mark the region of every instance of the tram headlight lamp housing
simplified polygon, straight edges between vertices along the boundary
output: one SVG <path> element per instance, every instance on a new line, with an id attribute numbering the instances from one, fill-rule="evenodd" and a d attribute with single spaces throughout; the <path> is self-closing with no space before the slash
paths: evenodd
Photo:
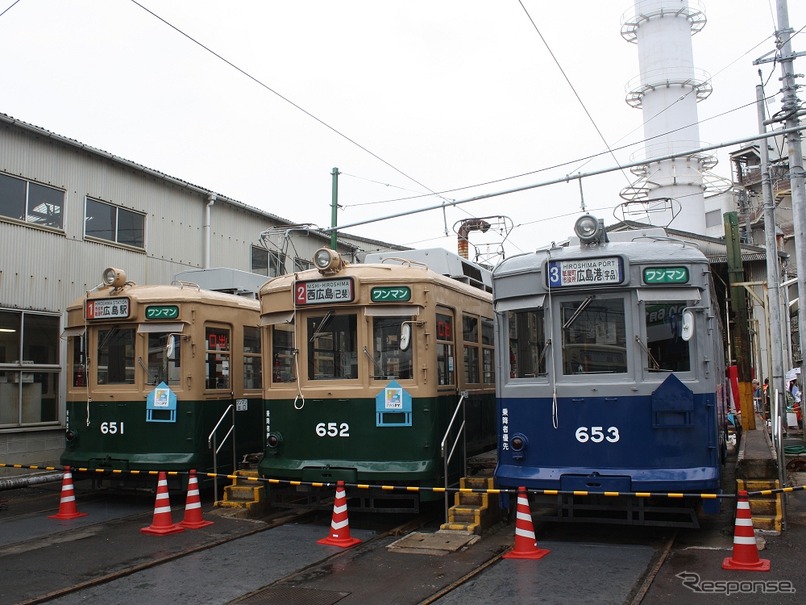
<path id="1" fill-rule="evenodd" d="M 65 430 L 65 439 L 68 446 L 73 446 L 77 445 L 78 441 L 78 432 L 71 429 Z"/>
<path id="2" fill-rule="evenodd" d="M 108 267 L 103 273 L 102 278 L 102 283 L 107 286 L 119 288 L 126 284 L 126 275 L 124 271 L 120 269 L 112 267 Z"/>
<path id="3" fill-rule="evenodd" d="M 577 219 L 574 228 L 575 233 L 582 243 L 590 245 L 596 244 L 607 241 L 606 233 L 604 229 L 603 221 L 589 214 L 586 214 Z"/>
<path id="4" fill-rule="evenodd" d="M 277 453 L 283 441 L 283 438 L 281 434 L 277 432 L 273 432 L 268 435 L 266 442 L 267 448 L 273 453 Z"/>
<path id="5" fill-rule="evenodd" d="M 344 266 L 344 262 L 338 252 L 328 248 L 321 248 L 315 252 L 313 259 L 313 263 L 320 272 L 324 274 L 337 272 Z"/>
<path id="6" fill-rule="evenodd" d="M 512 435 L 509 442 L 513 459 L 520 460 L 524 458 L 525 452 L 528 446 L 528 440 L 526 436 L 520 433 Z"/>

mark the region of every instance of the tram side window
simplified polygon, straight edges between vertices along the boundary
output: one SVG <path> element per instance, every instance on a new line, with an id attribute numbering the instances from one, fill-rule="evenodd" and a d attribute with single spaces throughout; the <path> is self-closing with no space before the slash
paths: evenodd
<path id="1" fill-rule="evenodd" d="M 479 361 L 480 357 L 479 352 L 480 348 L 479 337 L 479 318 L 463 314 L 462 318 L 463 336 L 463 355 L 465 379 L 466 383 L 480 383 Z"/>
<path id="2" fill-rule="evenodd" d="M 562 354 L 564 374 L 616 373 L 627 373 L 625 312 L 623 299 L 599 299 L 591 295 L 577 300 L 562 302 L 560 306 L 562 329 Z"/>
<path id="3" fill-rule="evenodd" d="M 447 314 L 436 313 L 437 331 L 437 371 L 438 385 L 442 386 L 455 384 L 454 350 L 453 337 L 453 320 L 452 316 Z"/>
<path id="4" fill-rule="evenodd" d="M 212 327 L 207 327 L 205 332 L 207 344 L 205 369 L 206 389 L 229 389 L 231 382 L 230 370 L 231 364 L 230 330 L 226 328 Z"/>
<path id="5" fill-rule="evenodd" d="M 681 301 L 646 304 L 644 317 L 648 352 L 647 366 L 650 371 L 675 371 L 679 372 L 691 370 L 691 354 L 689 343 L 681 338 L 682 314 L 687 304 Z"/>
<path id="6" fill-rule="evenodd" d="M 495 384 L 495 368 L 494 345 L 494 323 L 492 319 L 488 318 L 481 318 L 482 330 L 482 379 L 484 384 Z"/>
<path id="7" fill-rule="evenodd" d="M 308 351 L 308 375 L 310 380 L 344 379 L 356 379 L 358 375 L 357 334 L 357 314 L 337 315 L 329 312 L 324 315 L 307 317 Z"/>
<path id="8" fill-rule="evenodd" d="M 296 365 L 294 362 L 295 355 L 294 338 L 294 324 L 277 324 L 272 327 L 272 382 L 292 382 L 296 380 Z"/>
<path id="9" fill-rule="evenodd" d="M 244 326 L 244 359 L 243 363 L 244 369 L 244 388 L 249 389 L 258 389 L 262 387 L 261 345 L 260 334 L 259 328 L 250 326 Z"/>
<path id="10" fill-rule="evenodd" d="M 546 374 L 546 360 L 547 356 L 544 317 L 543 308 L 529 310 L 513 311 L 508 312 L 509 344 L 509 358 L 510 362 L 509 373 L 510 378 L 529 378 Z"/>
<path id="11" fill-rule="evenodd" d="M 70 337 L 71 344 L 70 349 L 72 352 L 72 387 L 87 387 L 86 348 L 86 338 L 83 334 L 79 336 Z"/>
<path id="12" fill-rule="evenodd" d="M 400 347 L 401 328 L 404 322 L 411 321 L 412 317 L 374 317 L 372 322 L 373 330 L 373 378 L 380 379 L 394 378 L 399 379 L 409 379 L 413 378 L 412 359 L 412 351 L 414 347 L 410 346 L 404 351 Z"/>
<path id="13" fill-rule="evenodd" d="M 174 349 L 172 355 L 168 357 L 168 341 L 171 335 L 170 333 L 148 333 L 148 372 L 147 383 L 156 385 L 162 382 L 169 384 L 179 384 L 181 380 L 181 338 L 178 334 L 174 336 Z"/>
<path id="14" fill-rule="evenodd" d="M 98 329 L 97 384 L 135 384 L 135 331 L 133 327 L 112 327 L 111 329 Z"/>

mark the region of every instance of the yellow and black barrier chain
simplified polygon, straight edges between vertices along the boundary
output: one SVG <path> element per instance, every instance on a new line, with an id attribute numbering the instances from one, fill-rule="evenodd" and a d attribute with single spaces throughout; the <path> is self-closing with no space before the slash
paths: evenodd
<path id="1" fill-rule="evenodd" d="M 688 498 L 697 498 L 705 500 L 726 499 L 735 499 L 739 495 L 735 494 L 665 492 L 639 492 L 607 491 L 536 489 L 527 489 L 528 493 L 535 495 L 561 496 L 563 495 L 585 497 L 590 496 L 681 499 Z M 344 486 L 349 488 L 401 492 L 466 493 L 491 494 L 518 494 L 518 489 L 496 488 L 464 488 L 370 484 L 344 482 Z M 64 471 L 68 468 L 74 473 L 126 475 L 151 475 L 156 476 L 163 472 L 168 476 L 190 475 L 189 471 L 172 471 L 75 467 L 64 467 L 10 464 L 0 463 L 0 468 L 29 469 L 33 470 Z M 197 472 L 197 477 L 219 478 L 276 485 L 285 485 L 296 487 L 335 488 L 338 483 L 293 480 L 226 474 L 207 473 Z M 806 485 L 763 490 L 747 491 L 747 496 L 765 496 L 806 490 Z"/>

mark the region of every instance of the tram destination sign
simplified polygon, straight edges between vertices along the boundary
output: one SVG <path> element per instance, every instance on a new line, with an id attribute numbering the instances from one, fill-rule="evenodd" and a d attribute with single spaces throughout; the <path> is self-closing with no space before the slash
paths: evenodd
<path id="1" fill-rule="evenodd" d="M 621 257 L 607 257 L 601 258 L 580 259 L 564 261 L 560 260 L 549 261 L 547 277 L 548 286 L 552 288 L 561 287 L 614 284 L 622 283 L 624 277 L 623 261 Z"/>
<path id="2" fill-rule="evenodd" d="M 299 281 L 294 282 L 294 299 L 296 305 L 306 305 L 334 303 L 348 303 L 353 301 L 354 297 L 354 287 L 352 278 L 343 278 L 341 279 L 334 279 Z"/>
<path id="3" fill-rule="evenodd" d="M 90 320 L 128 318 L 130 314 L 130 302 L 128 298 L 112 298 L 106 299 L 87 300 L 85 304 L 85 319 Z"/>
<path id="4" fill-rule="evenodd" d="M 685 284 L 689 282 L 689 271 L 687 267 L 683 266 L 675 267 L 652 267 L 644 268 L 643 273 L 644 283 L 649 285 L 656 284 Z"/>

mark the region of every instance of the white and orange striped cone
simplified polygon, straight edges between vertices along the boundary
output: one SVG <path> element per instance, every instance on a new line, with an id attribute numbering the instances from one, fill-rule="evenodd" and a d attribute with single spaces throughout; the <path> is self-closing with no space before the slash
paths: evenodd
<path id="1" fill-rule="evenodd" d="M 339 480 L 337 485 L 330 532 L 328 537 L 318 540 L 317 543 L 337 546 L 345 548 L 353 546 L 361 542 L 359 538 L 351 538 L 350 533 L 347 506 L 346 493 L 343 481 Z"/>
<path id="2" fill-rule="evenodd" d="M 733 570 L 760 571 L 770 571 L 770 561 L 766 559 L 760 559 L 754 531 L 747 490 L 739 490 L 738 495 L 733 548 L 733 555 L 724 559 L 722 565 L 722 569 Z"/>
<path id="3" fill-rule="evenodd" d="M 69 466 L 65 466 L 61 491 L 59 510 L 57 514 L 48 516 L 49 518 L 66 520 L 86 516 L 87 513 L 78 512 L 75 499 L 75 495 L 71 471 Z"/>
<path id="4" fill-rule="evenodd" d="M 166 472 L 160 471 L 158 478 L 158 485 L 152 524 L 139 530 L 143 533 L 161 535 L 181 532 L 185 529 L 179 525 L 172 522 L 171 509 L 167 484 Z"/>
<path id="5" fill-rule="evenodd" d="M 185 511 L 183 520 L 178 524 L 185 529 L 198 529 L 213 524 L 214 521 L 204 520 L 202 515 L 200 493 L 195 469 L 191 469 L 189 474 L 188 489 Z"/>
<path id="6" fill-rule="evenodd" d="M 525 487 L 519 487 L 518 492 L 516 514 L 515 540 L 514 548 L 503 556 L 503 558 L 512 559 L 539 559 L 548 554 L 550 550 L 538 548 L 528 498 L 528 494 Z"/>

